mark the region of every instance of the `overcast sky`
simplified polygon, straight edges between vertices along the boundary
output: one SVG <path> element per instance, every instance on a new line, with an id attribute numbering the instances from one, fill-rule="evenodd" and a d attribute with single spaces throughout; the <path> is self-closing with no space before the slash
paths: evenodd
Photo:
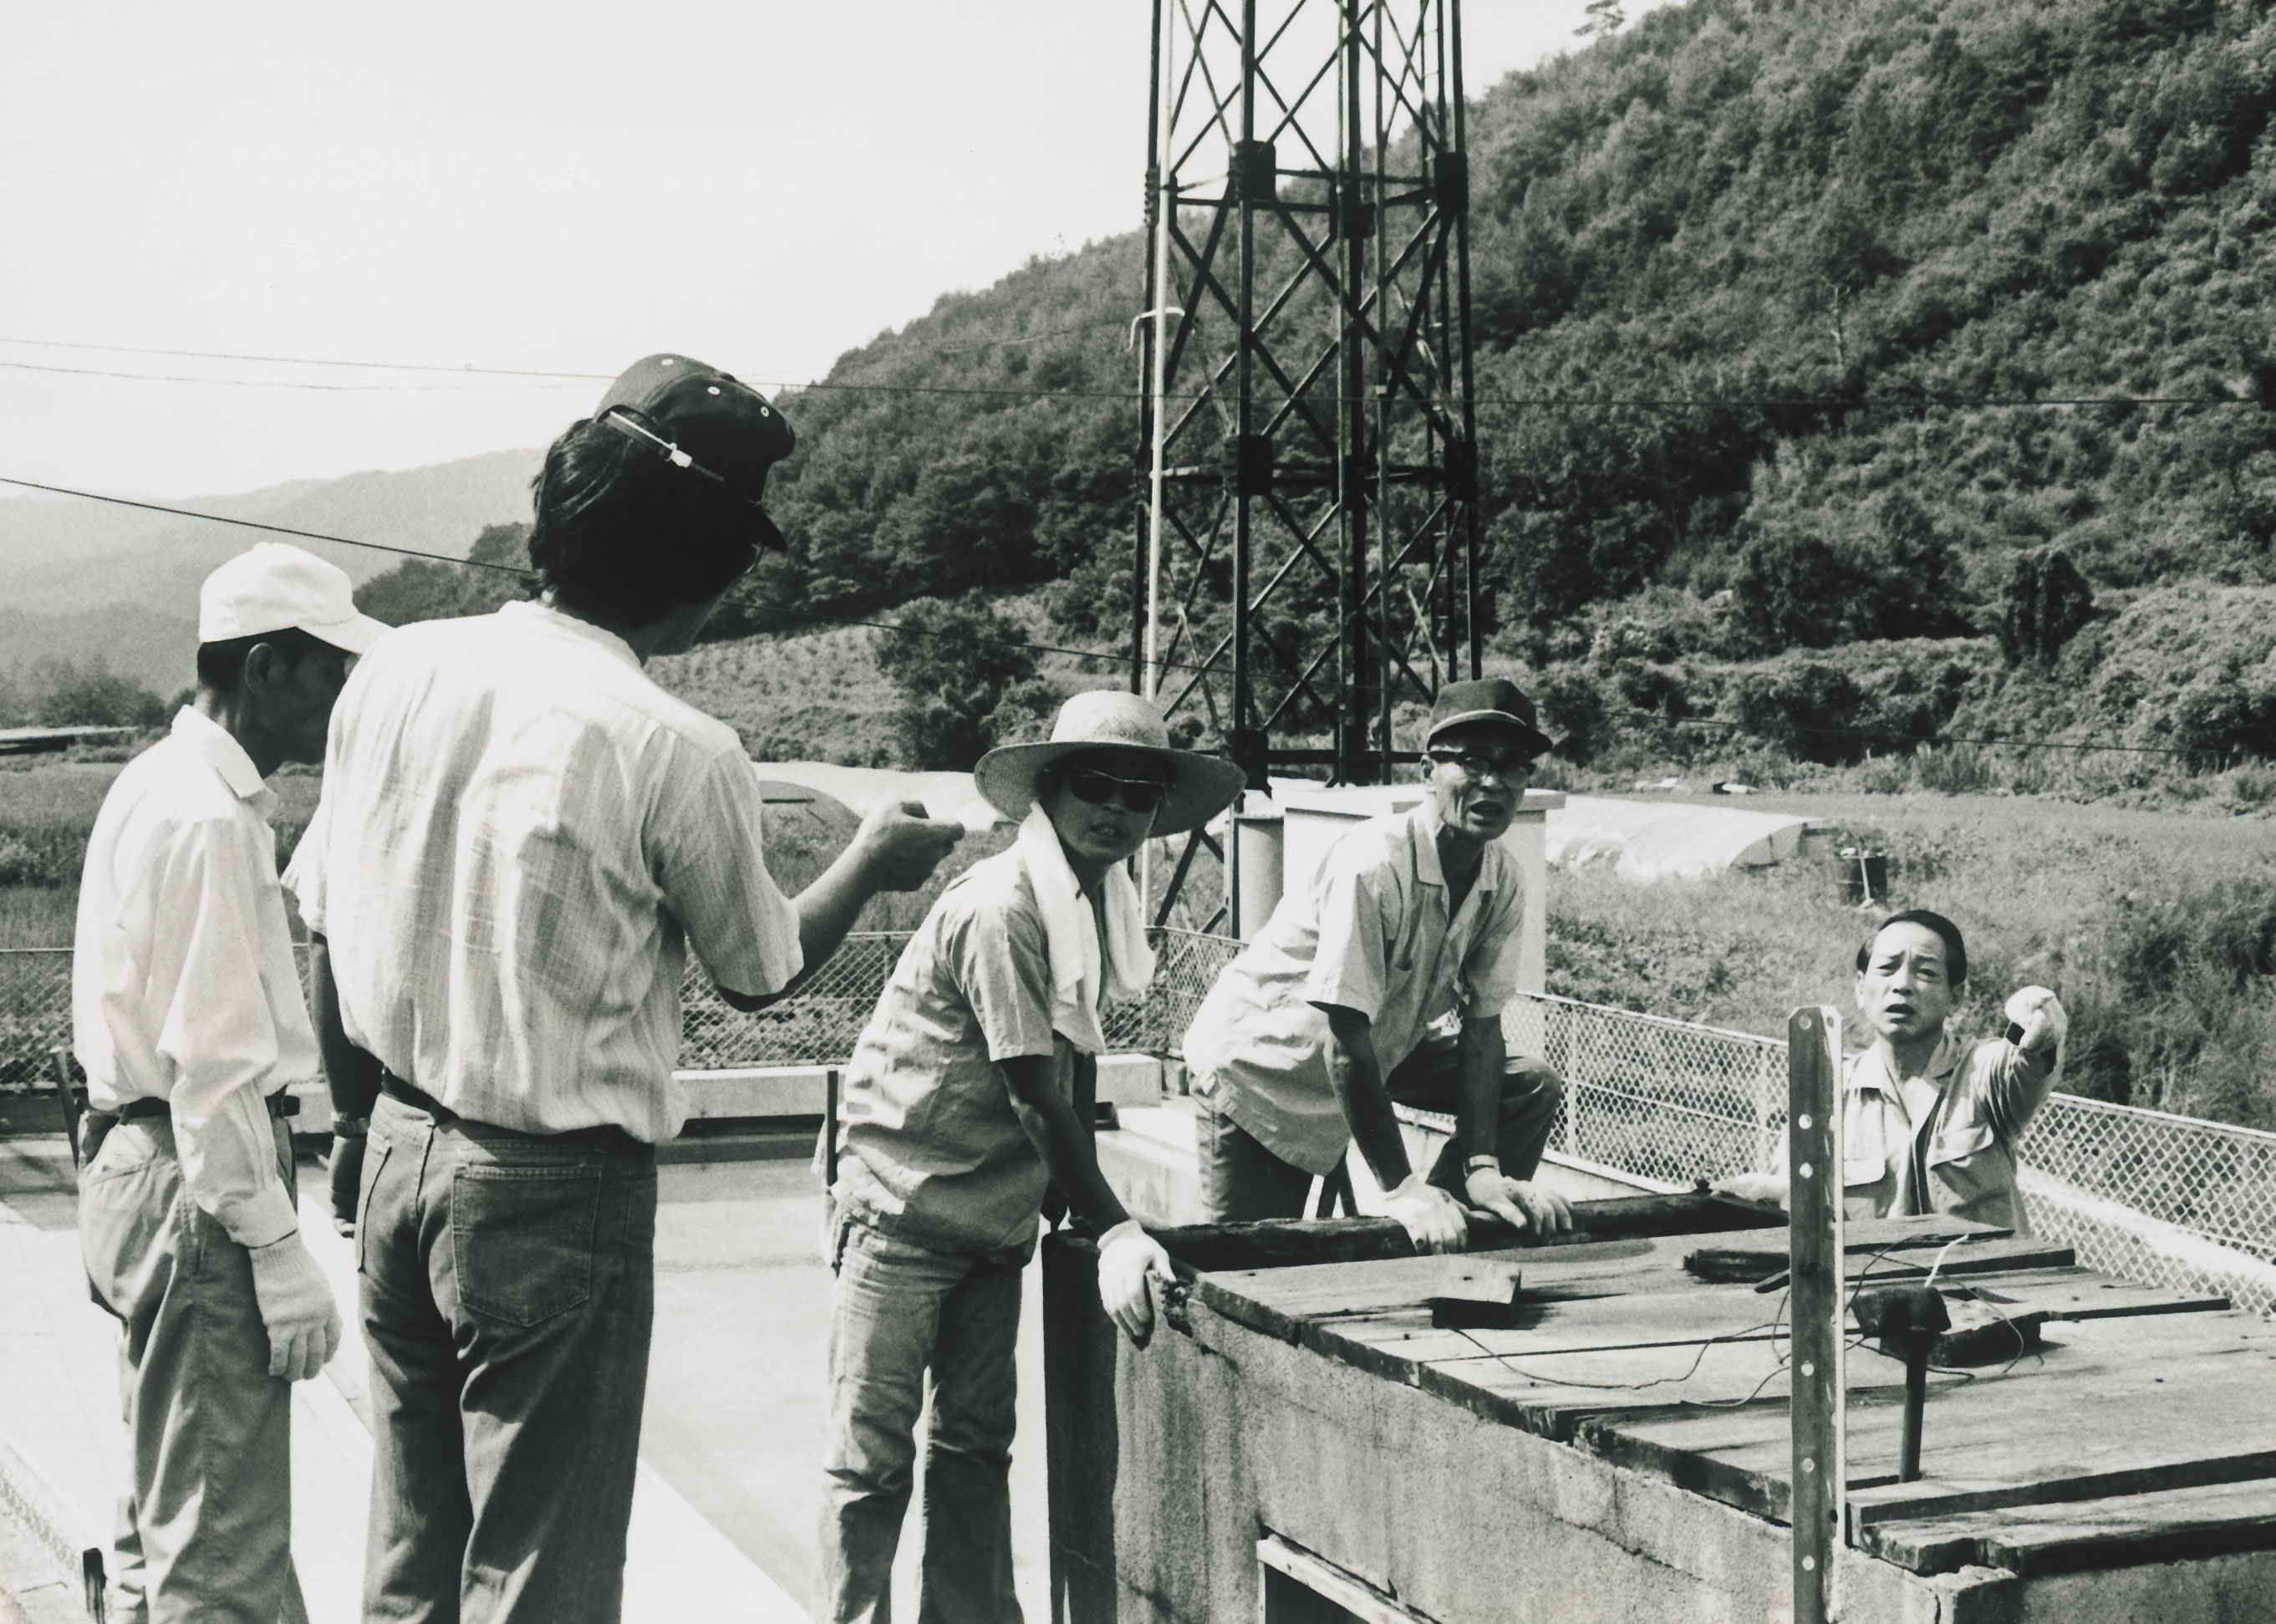
<path id="1" fill-rule="evenodd" d="M 1036 254 L 1058 254 L 1140 224 L 1147 66 L 1147 0 L 387 0 L 387 4 L 26 2 L 0 9 L 0 474 L 107 491 L 179 497 L 539 444 L 596 400 L 600 385 L 193 360 L 149 350 L 611 374 L 641 354 L 672 347 L 767 384 L 815 378 L 843 351 L 924 313 L 941 292 L 983 286 Z M 1469 0 L 1463 21 L 1473 89 L 1574 44 L 1586 0 Z M 356 390 L 268 387 L 284 379 Z"/>

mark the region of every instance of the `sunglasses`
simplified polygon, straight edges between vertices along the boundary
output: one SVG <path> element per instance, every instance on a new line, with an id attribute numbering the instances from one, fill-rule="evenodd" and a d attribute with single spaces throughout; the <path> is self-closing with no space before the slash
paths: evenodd
<path id="1" fill-rule="evenodd" d="M 1115 802 L 1134 814 L 1152 814 L 1161 807 L 1167 793 L 1167 785 L 1158 781 L 1126 779 L 1095 769 L 1077 768 L 1066 770 L 1062 779 L 1067 790 L 1076 800 L 1089 805 L 1102 806 Z"/>
<path id="2" fill-rule="evenodd" d="M 1431 750 L 1428 753 L 1434 762 L 1458 766 L 1465 777 L 1474 781 L 1481 780 L 1490 775 L 1509 780 L 1529 776 L 1536 758 L 1528 755 L 1491 755 L 1476 751 Z"/>

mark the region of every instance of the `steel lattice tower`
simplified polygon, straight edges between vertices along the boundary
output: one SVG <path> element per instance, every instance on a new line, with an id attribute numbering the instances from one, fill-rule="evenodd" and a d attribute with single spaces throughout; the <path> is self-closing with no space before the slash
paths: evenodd
<path id="1" fill-rule="evenodd" d="M 1329 767 L 1336 782 L 1385 782 L 1398 761 L 1392 706 L 1479 672 L 1478 545 L 1459 0 L 1156 0 L 1147 204 L 1149 239 L 1133 651 L 1140 690 L 1157 695 L 1174 727 L 1192 717 L 1263 788 L 1267 770 Z"/>

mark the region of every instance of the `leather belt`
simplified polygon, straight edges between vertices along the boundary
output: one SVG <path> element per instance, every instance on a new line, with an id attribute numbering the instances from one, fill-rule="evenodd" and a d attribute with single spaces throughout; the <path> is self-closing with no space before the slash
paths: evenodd
<path id="1" fill-rule="evenodd" d="M 125 1103 L 114 1115 L 120 1121 L 171 1117 L 170 1100 L 154 1097 L 142 1097 Z M 286 1090 L 280 1089 L 264 1097 L 264 1107 L 272 1118 L 285 1119 L 300 1114 L 300 1101 Z"/>
<path id="2" fill-rule="evenodd" d="M 421 1089 L 383 1068 L 379 1085 L 383 1093 L 406 1106 L 428 1113 L 440 1125 L 459 1120 L 459 1114 L 441 1104 Z"/>

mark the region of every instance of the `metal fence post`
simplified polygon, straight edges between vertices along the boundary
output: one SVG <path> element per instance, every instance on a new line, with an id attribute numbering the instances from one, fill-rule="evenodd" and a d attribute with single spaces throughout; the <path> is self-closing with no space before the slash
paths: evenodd
<path id="1" fill-rule="evenodd" d="M 1833 1559 L 1842 1537 L 1846 1467 L 1844 1446 L 1844 1260 L 1838 1106 L 1839 1016 L 1827 1006 L 1795 1010 L 1788 1022 L 1788 1126 L 1792 1315 L 1791 1438 L 1791 1521 L 1794 1624 L 1825 1624 L 1834 1607 Z"/>

